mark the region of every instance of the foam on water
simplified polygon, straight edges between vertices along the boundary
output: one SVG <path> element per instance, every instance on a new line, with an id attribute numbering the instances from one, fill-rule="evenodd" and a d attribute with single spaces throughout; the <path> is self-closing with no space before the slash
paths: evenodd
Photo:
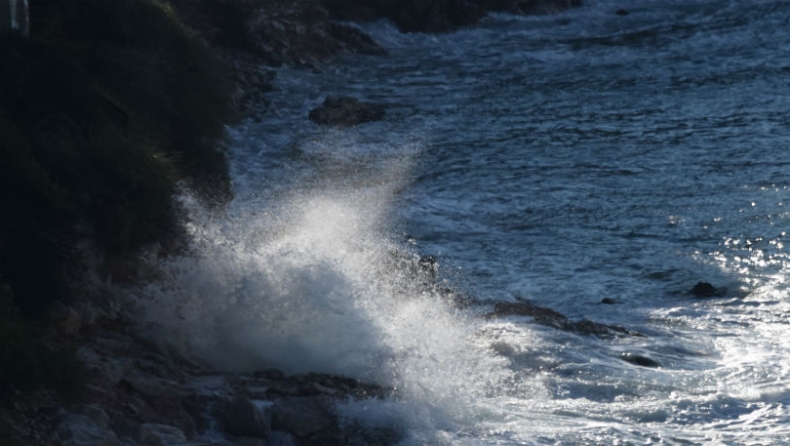
<path id="1" fill-rule="evenodd" d="M 164 279 L 147 287 L 145 303 L 151 320 L 163 326 L 193 352 L 223 370 L 245 372 L 275 367 L 289 373 L 321 372 L 344 375 L 393 387 L 396 395 L 393 401 L 350 403 L 342 408 L 347 417 L 362 422 L 404 426 L 426 435 L 467 426 L 479 415 L 477 405 L 487 394 L 496 393 L 510 374 L 506 367 L 508 360 L 496 355 L 485 338 L 478 333 L 481 324 L 448 303 L 446 291 L 440 293 L 431 285 L 432 277 L 419 266 L 418 256 L 404 243 L 393 240 L 388 218 L 393 189 L 399 188 L 398 176 L 392 172 L 379 172 L 380 183 L 354 182 L 354 187 L 346 187 L 349 178 L 316 180 L 317 189 L 301 188 L 278 203 L 270 203 L 270 211 L 251 213 L 247 205 L 224 217 L 213 216 L 187 197 L 184 206 L 191 211 L 189 227 L 195 255 L 173 259 L 164 264 Z"/>

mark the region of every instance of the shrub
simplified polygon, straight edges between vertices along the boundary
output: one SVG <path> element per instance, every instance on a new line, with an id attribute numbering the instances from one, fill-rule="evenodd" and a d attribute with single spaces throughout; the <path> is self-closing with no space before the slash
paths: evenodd
<path id="1" fill-rule="evenodd" d="M 47 388 L 63 391 L 72 391 L 81 386 L 84 382 L 86 376 L 84 367 L 77 357 L 76 352 L 70 349 L 54 348 L 45 345 L 41 340 L 42 336 L 29 326 L 27 322 L 19 318 L 4 316 L 0 316 L 0 394 L 5 393 L 13 389 L 26 391 Z"/>
<path id="2" fill-rule="evenodd" d="M 14 290 L 18 306 L 26 316 L 44 314 L 47 302 L 63 294 L 63 271 L 72 261 L 76 237 L 92 236 L 104 253 L 111 256 L 156 241 L 165 241 L 177 232 L 172 196 L 176 179 L 186 179 L 204 194 L 228 198 L 230 189 L 225 158 L 216 148 L 222 136 L 225 123 L 233 117 L 230 93 L 220 61 L 199 37 L 181 24 L 167 5 L 154 0 L 39 0 L 31 3 L 32 34 L 28 40 L 11 35 L 0 37 L 0 174 L 0 204 L 6 211 L 0 222 L 0 273 Z"/>

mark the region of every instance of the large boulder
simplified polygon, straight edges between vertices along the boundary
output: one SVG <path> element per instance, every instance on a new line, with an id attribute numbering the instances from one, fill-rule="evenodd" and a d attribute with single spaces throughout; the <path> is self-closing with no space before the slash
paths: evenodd
<path id="1" fill-rule="evenodd" d="M 381 120 L 384 115 L 384 108 L 378 105 L 364 103 L 353 97 L 339 96 L 327 96 L 321 106 L 310 111 L 308 116 L 310 120 L 323 125 L 330 125 L 351 126 L 374 121 Z"/>
<path id="2" fill-rule="evenodd" d="M 117 436 L 113 431 L 106 427 L 101 426 L 88 416 L 66 412 L 57 417 L 55 424 L 55 431 L 62 446 L 120 446 L 121 444 Z"/>
<path id="3" fill-rule="evenodd" d="M 222 419 L 225 431 L 232 435 L 243 437 L 248 437 L 265 439 L 271 434 L 271 421 L 272 415 L 270 407 L 266 406 L 261 406 L 247 399 L 241 398 L 235 398 L 226 404 Z"/>
<path id="4" fill-rule="evenodd" d="M 326 397 L 321 396 L 317 397 L 300 397 L 286 398 L 276 401 L 272 409 L 272 428 L 290 433 L 298 439 L 303 440 L 324 432 L 337 429 L 337 418 L 332 411 L 332 401 Z"/>

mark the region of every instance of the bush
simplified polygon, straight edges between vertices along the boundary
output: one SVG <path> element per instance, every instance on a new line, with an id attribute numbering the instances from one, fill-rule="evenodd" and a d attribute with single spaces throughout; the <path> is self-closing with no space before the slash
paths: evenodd
<path id="1" fill-rule="evenodd" d="M 40 334 L 30 327 L 27 322 L 19 318 L 4 316 L 0 316 L 0 394 L 13 390 L 27 391 L 42 388 L 47 388 L 63 391 L 74 391 L 84 383 L 86 373 L 84 367 L 73 350 L 53 348 L 42 343 Z"/>
<path id="2" fill-rule="evenodd" d="M 64 294 L 63 271 L 73 260 L 73 246 L 78 237 L 91 236 L 109 257 L 157 241 L 168 241 L 177 231 L 172 196 L 176 179 L 186 179 L 205 195 L 229 197 L 229 181 L 224 155 L 215 148 L 223 135 L 224 124 L 233 118 L 230 90 L 218 59 L 197 35 L 181 24 L 169 7 L 155 0 L 39 0 L 31 3 L 32 34 L 29 39 L 0 35 L 0 177 L 0 204 L 6 211 L 0 222 L 0 273 L 14 290 L 18 307 L 27 315 L 44 314 L 47 302 Z"/>

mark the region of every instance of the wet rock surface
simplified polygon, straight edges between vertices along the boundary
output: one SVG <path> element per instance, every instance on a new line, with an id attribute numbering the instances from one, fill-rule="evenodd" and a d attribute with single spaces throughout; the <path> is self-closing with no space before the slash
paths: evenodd
<path id="1" fill-rule="evenodd" d="M 375 1 L 355 0 L 325 0 L 324 3 L 332 18 L 350 21 L 370 21 L 384 18 L 393 21 L 402 32 L 449 32 L 475 23 L 489 12 L 508 12 L 518 14 L 544 14 L 557 13 L 573 7 L 581 6 L 581 0 L 379 0 Z"/>
<path id="2" fill-rule="evenodd" d="M 315 373 L 287 376 L 278 370 L 266 370 L 250 374 L 231 374 L 219 372 L 204 365 L 158 330 L 119 322 L 135 316 L 122 309 L 118 315 L 118 323 L 109 326 L 99 319 L 94 325 L 84 325 L 73 341 L 81 345 L 79 355 L 85 365 L 87 383 L 67 398 L 45 392 L 36 392 L 11 404 L 0 404 L 0 414 L 7 423 L 19 428 L 19 436 L 32 446 L 182 446 L 235 445 L 260 446 L 273 444 L 294 445 L 351 445 L 351 439 L 392 438 L 394 443 L 398 437 L 394 431 L 385 435 L 377 429 L 369 432 L 358 426 L 344 426 L 334 410 L 336 403 L 354 400 L 386 398 L 394 396 L 391 389 L 345 377 Z"/>
<path id="3" fill-rule="evenodd" d="M 321 106 L 310 111 L 308 116 L 311 121 L 324 125 L 351 126 L 381 120 L 384 116 L 384 108 L 379 105 L 366 103 L 362 102 L 355 98 L 346 96 L 327 96 Z"/>
<path id="4" fill-rule="evenodd" d="M 727 292 L 726 288 L 718 288 L 709 283 L 705 282 L 699 282 L 689 291 L 693 296 L 701 298 L 718 297 L 724 297 Z"/>
<path id="5" fill-rule="evenodd" d="M 624 353 L 620 355 L 620 359 L 631 364 L 643 367 L 652 368 L 656 368 L 661 367 L 661 364 L 657 361 L 645 356 L 631 353 Z"/>
<path id="6" fill-rule="evenodd" d="M 604 324 L 584 319 L 576 321 L 570 319 L 566 316 L 550 308 L 537 306 L 527 302 L 499 302 L 494 305 L 493 311 L 489 312 L 485 317 L 494 318 L 512 316 L 528 316 L 533 317 L 535 323 L 561 330 L 584 335 L 592 335 L 604 338 L 609 338 L 621 336 L 631 336 L 644 337 L 644 335 L 635 331 L 620 326 Z"/>

